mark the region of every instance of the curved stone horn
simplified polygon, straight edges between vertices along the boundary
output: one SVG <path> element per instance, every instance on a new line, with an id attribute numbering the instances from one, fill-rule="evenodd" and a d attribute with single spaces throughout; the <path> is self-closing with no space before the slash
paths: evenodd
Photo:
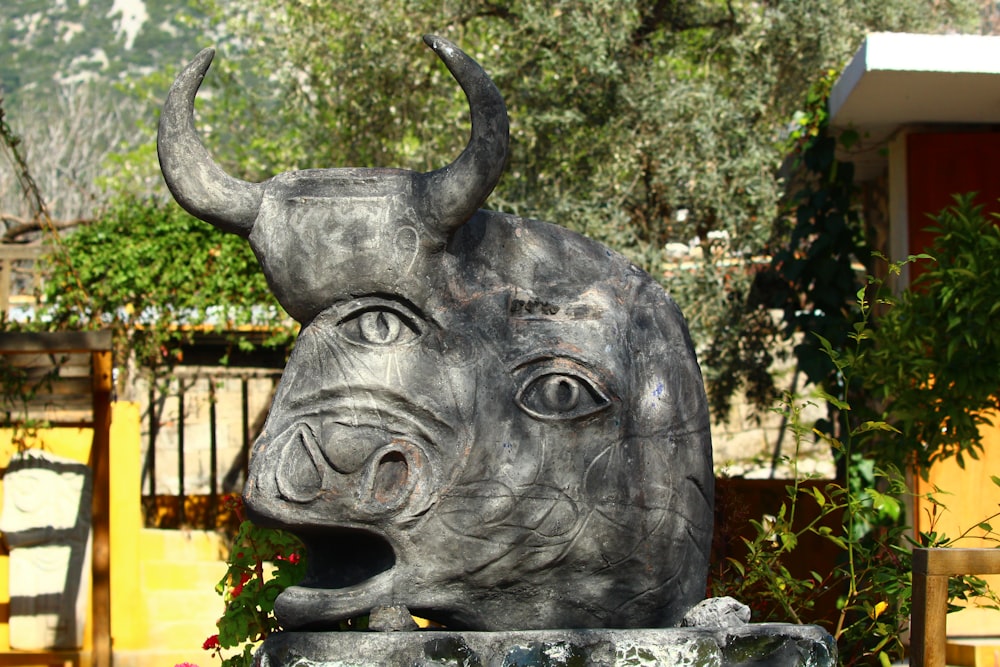
<path id="1" fill-rule="evenodd" d="M 225 231 L 248 237 L 252 229 L 263 197 L 263 185 L 239 180 L 228 175 L 215 163 L 195 130 L 193 112 L 194 99 L 214 56 L 214 49 L 206 48 L 181 72 L 168 92 L 160 117 L 157 141 L 157 150 L 162 173 L 167 185 L 177 202 L 191 214 Z"/>
<path id="2" fill-rule="evenodd" d="M 437 36 L 427 35 L 423 40 L 442 60 L 464 91 L 469 102 L 472 128 L 469 142 L 458 158 L 446 167 L 422 175 L 425 202 L 423 208 L 433 226 L 446 233 L 464 224 L 484 202 L 496 185 L 505 167 L 509 152 L 509 124 L 506 107 L 498 89 L 480 65 L 449 41 Z"/>

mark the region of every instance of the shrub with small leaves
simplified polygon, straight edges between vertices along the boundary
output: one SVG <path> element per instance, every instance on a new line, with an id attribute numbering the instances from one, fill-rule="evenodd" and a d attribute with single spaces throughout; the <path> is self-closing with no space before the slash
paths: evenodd
<path id="1" fill-rule="evenodd" d="M 842 665 L 880 664 L 886 667 L 903 656 L 902 636 L 909 624 L 912 586 L 911 548 L 960 546 L 963 539 L 972 537 L 1000 543 L 991 523 L 1000 511 L 975 523 L 952 539 L 931 528 L 914 538 L 912 528 L 904 524 L 903 500 L 910 495 L 904 476 L 893 462 L 891 442 L 907 439 L 890 422 L 865 418 L 851 404 L 846 393 L 859 375 L 869 372 L 874 337 L 871 325 L 873 302 L 890 307 L 896 299 L 880 297 L 881 281 L 873 278 L 856 294 L 860 319 L 847 334 L 848 345 L 839 351 L 824 336 L 816 337 L 840 379 L 840 396 L 818 390 L 819 397 L 833 407 L 843 422 L 839 437 L 802 422 L 802 401 L 787 396 L 780 409 L 794 436 L 795 451 L 790 460 L 794 473 L 778 511 L 766 520 L 751 520 L 754 536 L 743 540 L 745 551 L 729 558 L 714 571 L 711 593 L 754 601 L 755 620 L 824 624 L 836 640 Z M 831 481 L 821 487 L 804 484 L 796 469 L 799 446 L 809 436 L 823 440 L 846 462 L 847 480 Z M 837 552 L 837 564 L 828 572 L 797 576 L 789 567 L 805 537 L 817 537 Z M 966 601 L 984 596 L 998 602 L 983 580 L 973 575 L 949 579 L 949 599 Z M 829 594 L 837 598 L 833 618 L 825 617 L 818 601 Z M 806 503 L 819 506 L 805 521 Z M 937 507 L 942 504 L 932 494 L 925 499 Z M 890 273 L 899 273 L 900 264 L 890 265 Z M 936 419 L 933 410 L 924 419 Z"/>
<path id="2" fill-rule="evenodd" d="M 236 497 L 228 501 L 241 523 L 227 561 L 228 570 L 215 589 L 225 599 L 225 612 L 217 623 L 219 632 L 206 640 L 202 647 L 222 659 L 222 667 L 252 667 L 254 648 L 270 634 L 280 629 L 274 614 L 274 602 L 280 592 L 302 580 L 305 573 L 304 547 L 297 537 L 286 532 L 259 527 L 246 519 L 240 498 Z M 223 658 L 223 651 L 238 648 L 238 652 Z"/>
<path id="3" fill-rule="evenodd" d="M 973 194 L 956 195 L 953 204 L 934 216 L 930 229 L 935 235 L 927 254 L 919 256 L 921 272 L 879 320 L 879 325 L 873 332 L 873 349 L 866 366 L 865 383 L 884 404 L 885 419 L 901 430 L 904 436 L 885 444 L 900 463 L 915 463 L 922 472 L 933 461 L 954 456 L 961 465 L 966 455 L 976 459 L 982 448 L 980 427 L 990 423 L 989 413 L 1000 408 L 1000 392 L 996 392 L 1000 371 L 1000 329 L 996 326 L 1000 305 L 997 296 L 1000 292 L 1000 226 L 996 215 L 987 215 Z"/>

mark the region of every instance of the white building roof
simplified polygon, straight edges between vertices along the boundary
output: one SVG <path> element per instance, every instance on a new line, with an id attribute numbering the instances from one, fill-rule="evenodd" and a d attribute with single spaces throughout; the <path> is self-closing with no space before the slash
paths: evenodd
<path id="1" fill-rule="evenodd" d="M 850 156 L 862 173 L 881 166 L 885 160 L 879 154 L 887 139 L 901 126 L 936 123 L 959 124 L 983 124 L 1000 123 L 1000 37 L 972 35 L 929 35 L 902 33 L 875 33 L 869 35 L 834 85 L 829 101 L 830 123 L 833 128 L 856 129 L 862 137 L 860 153 Z"/>

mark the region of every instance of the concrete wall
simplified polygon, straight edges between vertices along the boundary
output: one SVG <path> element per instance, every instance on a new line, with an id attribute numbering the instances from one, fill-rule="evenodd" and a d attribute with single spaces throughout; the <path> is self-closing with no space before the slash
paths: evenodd
<path id="1" fill-rule="evenodd" d="M 37 436 L 28 438 L 32 445 L 53 453 L 85 464 L 89 457 L 92 434 L 91 429 L 69 428 L 58 428 L 39 432 Z M 5 548 L 0 555 L 0 652 L 8 651 L 10 644 L 9 611 L 10 590 L 9 581 L 8 554 Z M 12 441 L 16 435 L 24 438 L 24 433 L 16 434 L 11 429 L 0 429 L 0 467 L 6 468 L 13 454 L 17 451 Z M 89 649 L 89 626 L 85 632 L 85 647 Z M 0 478 L 0 499 L 2 499 L 2 478 Z"/>
<path id="2" fill-rule="evenodd" d="M 714 465 L 717 476 L 750 479 L 791 479 L 797 474 L 829 479 L 835 477 L 835 465 L 830 447 L 809 437 L 797 444 L 784 416 L 777 411 L 758 409 L 751 405 L 741 393 L 732 396 L 731 410 L 724 422 L 716 423 L 713 416 L 712 432 Z M 800 407 L 799 418 L 803 424 L 810 425 L 827 416 L 825 401 L 811 397 L 814 387 L 805 383 L 804 376 L 797 371 L 792 350 L 795 341 L 783 343 L 784 349 L 774 350 L 775 361 L 771 371 L 779 391 L 795 397 L 794 405 Z M 776 311 L 772 316 L 778 318 Z"/>

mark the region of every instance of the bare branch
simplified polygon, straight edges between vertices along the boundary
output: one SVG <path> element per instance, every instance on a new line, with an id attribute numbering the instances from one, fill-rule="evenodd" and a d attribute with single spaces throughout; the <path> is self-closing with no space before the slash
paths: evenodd
<path id="1" fill-rule="evenodd" d="M 136 104 L 129 100 L 114 100 L 93 85 L 81 85 L 60 89 L 42 103 L 23 101 L 11 108 L 5 108 L 7 122 L 22 162 L 17 161 L 5 142 L 6 160 L 0 158 L 0 210 L 30 219 L 38 216 L 38 198 L 42 196 L 49 215 L 57 219 L 91 218 L 104 195 L 97 184 L 108 172 L 107 155 L 135 141 L 135 127 L 131 120 L 137 113 Z M 32 197 L 31 187 L 20 177 L 28 165 L 39 197 Z"/>
<path id="2" fill-rule="evenodd" d="M 93 218 L 78 218 L 63 220 L 44 220 L 40 218 L 28 218 L 6 213 L 0 213 L 0 220 L 5 224 L 14 224 L 8 227 L 0 238 L 0 243 L 6 244 L 24 242 L 17 240 L 23 235 L 44 230 L 60 231 L 78 226 L 93 223 Z"/>

